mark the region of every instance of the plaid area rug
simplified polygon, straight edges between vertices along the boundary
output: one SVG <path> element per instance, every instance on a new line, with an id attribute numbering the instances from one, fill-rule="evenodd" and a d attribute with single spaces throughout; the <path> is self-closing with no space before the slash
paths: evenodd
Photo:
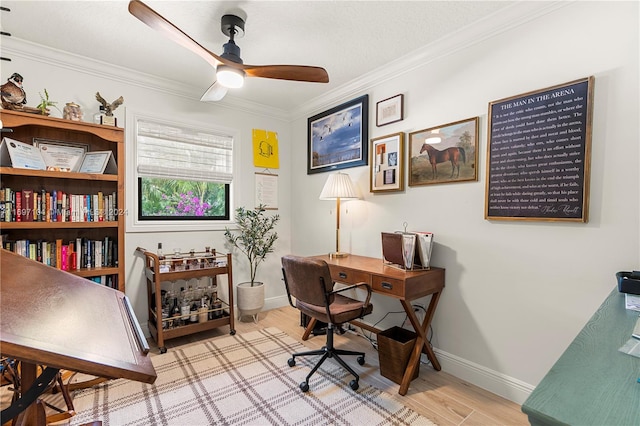
<path id="1" fill-rule="evenodd" d="M 332 360 L 328 360 L 310 380 L 310 389 L 306 394 L 299 389 L 299 384 L 305 379 L 316 357 L 298 357 L 296 366 L 288 367 L 287 362 L 293 352 L 305 350 L 304 346 L 274 327 L 258 331 L 224 337 L 176 349 L 152 358 L 158 377 L 153 385 L 119 379 L 77 392 L 74 397 L 74 406 L 78 414 L 70 419 L 71 426 L 101 419 L 104 426 L 139 425 L 365 425 L 435 425 L 431 421 L 403 405 L 391 395 L 361 382 L 358 391 L 354 391 L 347 385 L 352 378 Z"/>

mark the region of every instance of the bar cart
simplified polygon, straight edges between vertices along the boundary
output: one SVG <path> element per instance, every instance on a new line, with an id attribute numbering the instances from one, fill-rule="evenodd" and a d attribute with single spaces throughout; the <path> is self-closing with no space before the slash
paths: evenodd
<path id="1" fill-rule="evenodd" d="M 171 339 L 223 326 L 229 324 L 231 336 L 235 334 L 234 322 L 232 264 L 231 254 L 219 254 L 215 251 L 179 253 L 164 257 L 140 247 L 135 250 L 145 256 L 145 274 L 147 285 L 148 309 L 149 316 L 148 327 L 162 354 L 166 352 L 165 340 Z M 179 295 L 175 291 L 167 297 L 167 291 L 161 288 L 161 282 L 175 282 L 181 280 L 188 282 L 193 279 L 200 279 L 209 277 L 210 285 L 181 291 L 182 296 L 188 294 L 187 310 L 178 310 L 174 312 Z M 217 287 L 218 275 L 227 275 L 228 289 L 226 301 L 218 297 Z M 167 304 L 172 298 L 174 306 L 168 309 Z"/>

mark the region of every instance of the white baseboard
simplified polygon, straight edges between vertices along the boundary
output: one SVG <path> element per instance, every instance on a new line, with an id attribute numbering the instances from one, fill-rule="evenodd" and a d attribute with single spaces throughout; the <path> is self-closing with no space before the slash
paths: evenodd
<path id="1" fill-rule="evenodd" d="M 434 351 L 441 365 L 443 371 L 457 377 L 470 383 L 521 405 L 531 393 L 535 387 L 527 383 L 477 364 L 440 350 L 434 347 Z M 426 355 L 423 356 L 426 361 Z"/>

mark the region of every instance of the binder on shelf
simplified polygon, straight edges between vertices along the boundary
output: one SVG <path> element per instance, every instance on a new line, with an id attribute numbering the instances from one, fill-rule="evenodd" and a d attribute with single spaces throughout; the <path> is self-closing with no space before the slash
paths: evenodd
<path id="1" fill-rule="evenodd" d="M 80 173 L 110 174 L 118 174 L 117 165 L 112 151 L 96 151 L 94 152 L 89 152 L 85 153 L 78 171 Z"/>
<path id="2" fill-rule="evenodd" d="M 38 148 L 32 145 L 27 144 L 10 138 L 4 137 L 0 144 L 0 165 L 23 169 L 40 170 L 46 170 L 46 165 Z"/>

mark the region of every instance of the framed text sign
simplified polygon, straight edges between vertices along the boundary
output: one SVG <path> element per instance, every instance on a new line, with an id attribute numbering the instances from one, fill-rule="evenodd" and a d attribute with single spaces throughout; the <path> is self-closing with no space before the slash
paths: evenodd
<path id="1" fill-rule="evenodd" d="M 485 206 L 485 219 L 508 220 L 531 220 L 588 222 L 588 213 L 592 111 L 594 77 L 590 77 L 489 103 L 488 118 L 487 174 Z"/>

